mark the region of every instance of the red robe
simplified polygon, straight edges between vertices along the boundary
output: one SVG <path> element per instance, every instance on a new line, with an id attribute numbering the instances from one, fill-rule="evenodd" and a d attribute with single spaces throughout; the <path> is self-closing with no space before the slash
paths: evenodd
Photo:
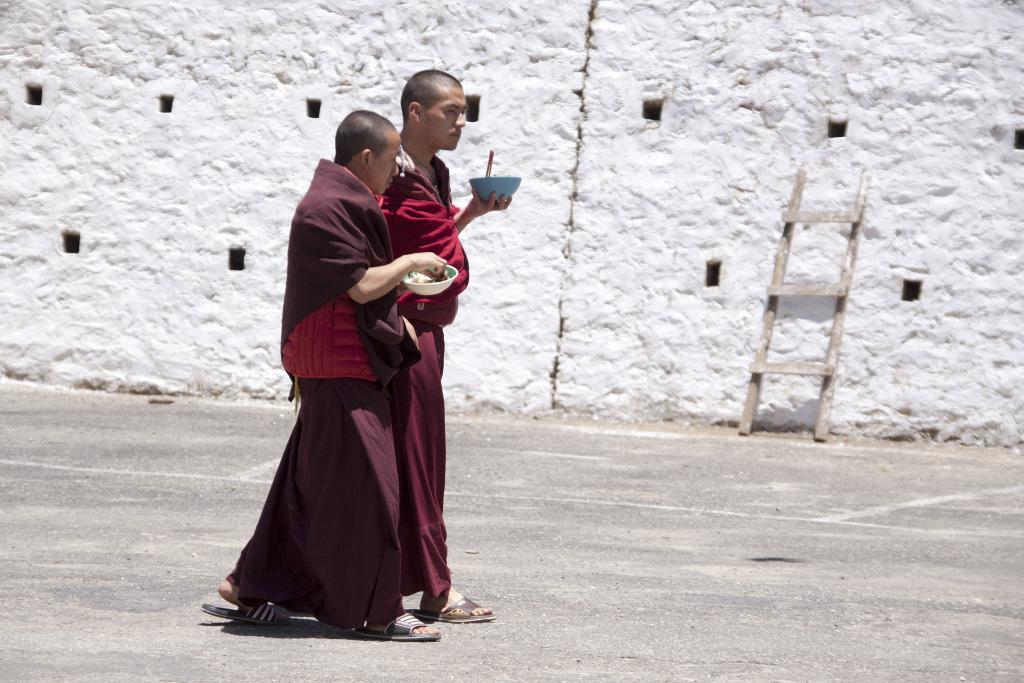
<path id="1" fill-rule="evenodd" d="M 406 318 L 423 320 L 438 326 L 445 326 L 454 321 L 457 308 L 457 298 L 469 285 L 469 265 L 453 220 L 458 211 L 451 203 L 448 168 L 436 156 L 431 160 L 438 183 L 437 189 L 418 169 L 408 169 L 402 176 L 396 177 L 382 198 L 381 206 L 387 219 L 390 240 L 395 256 L 419 252 L 433 252 L 460 271 L 454 283 L 442 293 L 430 296 L 422 296 L 406 290 L 399 297 L 399 310 Z"/>
<path id="2" fill-rule="evenodd" d="M 443 327 L 454 320 L 457 309 L 457 297 L 469 283 L 469 267 L 453 220 L 457 212 L 451 204 L 448 169 L 436 156 L 431 160 L 438 182 L 438 189 L 418 170 L 410 169 L 393 181 L 382 202 L 395 255 L 427 251 L 435 252 L 460 271 L 455 283 L 441 294 L 427 298 L 405 291 L 399 298 L 400 312 L 411 320 L 418 334 L 422 360 L 394 380 L 392 410 L 400 477 L 401 511 L 399 530 L 403 559 L 401 585 L 403 594 L 408 595 L 422 591 L 431 596 L 445 594 L 452 584 L 447 562 L 447 538 L 443 515 L 446 457 L 445 415 L 442 378 L 445 349 Z"/>
<path id="3" fill-rule="evenodd" d="M 355 379 L 299 379 L 301 402 L 297 421 L 282 458 L 255 531 L 228 579 L 239 588 L 239 599 L 247 604 L 272 602 L 295 611 L 312 613 L 323 622 L 347 629 L 368 623 L 388 623 L 403 613 L 400 588 L 401 557 L 398 524 L 400 491 L 386 387 L 398 372 L 419 358 L 397 310 L 395 291 L 376 300 L 356 307 L 358 329 L 378 382 Z M 322 159 L 293 220 L 289 242 L 288 267 L 281 340 L 283 346 L 299 322 L 354 286 L 368 269 L 392 261 L 385 220 L 371 192 L 344 167 Z"/>

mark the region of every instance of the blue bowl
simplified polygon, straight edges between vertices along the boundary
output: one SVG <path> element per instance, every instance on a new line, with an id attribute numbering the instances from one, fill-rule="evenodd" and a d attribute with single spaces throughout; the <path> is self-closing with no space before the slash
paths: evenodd
<path id="1" fill-rule="evenodd" d="M 487 201 L 492 191 L 499 200 L 503 197 L 511 197 L 517 190 L 521 182 L 521 177 L 503 176 L 492 176 L 488 177 L 479 177 L 470 179 L 470 184 L 474 191 L 483 201 Z"/>

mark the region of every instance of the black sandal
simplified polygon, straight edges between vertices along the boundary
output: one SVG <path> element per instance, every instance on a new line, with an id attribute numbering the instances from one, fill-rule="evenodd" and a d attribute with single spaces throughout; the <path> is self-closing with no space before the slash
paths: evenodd
<path id="1" fill-rule="evenodd" d="M 417 642 L 430 642 L 440 640 L 441 634 L 421 633 L 412 633 L 416 629 L 427 625 L 407 612 L 393 621 L 382 632 L 371 630 L 365 627 L 353 630 L 353 635 L 360 638 L 390 641 Z"/>
<path id="2" fill-rule="evenodd" d="M 289 619 L 283 611 L 269 602 L 253 608 L 231 609 L 204 603 L 201 607 L 202 611 L 216 617 L 252 624 L 265 625 L 276 624 Z"/>

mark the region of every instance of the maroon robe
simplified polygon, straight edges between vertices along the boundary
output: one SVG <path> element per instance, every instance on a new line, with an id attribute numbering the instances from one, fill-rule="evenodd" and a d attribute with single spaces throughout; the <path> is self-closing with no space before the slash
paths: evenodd
<path id="1" fill-rule="evenodd" d="M 441 382 L 445 349 L 443 328 L 420 320 L 410 319 L 418 335 L 422 360 L 395 378 L 393 385 L 394 396 L 391 405 L 397 455 L 401 499 L 399 529 L 402 553 L 401 591 L 406 596 L 422 591 L 431 596 L 445 594 L 451 586 L 451 577 L 447 562 L 447 535 L 443 515 L 446 460 L 445 410 Z"/>
<path id="2" fill-rule="evenodd" d="M 446 460 L 445 414 L 442 378 L 445 349 L 443 327 L 454 320 L 457 309 L 457 297 L 469 283 L 469 267 L 453 221 L 456 211 L 451 205 L 448 169 L 436 156 L 431 160 L 438 182 L 437 189 L 418 169 L 407 169 L 402 177 L 396 178 L 384 196 L 383 207 L 396 257 L 406 253 L 430 251 L 438 254 L 460 270 L 458 278 L 444 293 L 434 297 L 421 297 L 411 292 L 402 293 L 399 300 L 400 312 L 413 323 L 419 338 L 421 361 L 394 379 L 392 411 L 399 466 L 401 494 L 401 514 L 399 528 L 402 552 L 402 593 L 408 595 L 422 591 L 431 597 L 446 594 L 452 584 L 447 561 L 447 537 L 443 514 Z"/>
<path id="3" fill-rule="evenodd" d="M 228 580 L 238 587 L 238 599 L 249 605 L 273 602 L 291 610 L 314 614 L 320 621 L 344 628 L 360 627 L 365 623 L 388 623 L 403 613 L 400 588 L 399 487 L 387 387 L 397 372 L 416 361 L 419 355 L 397 311 L 395 291 L 356 308 L 360 334 L 378 382 L 355 379 L 298 379 L 301 400 L 298 418 L 282 458 L 255 531 Z M 300 321 L 356 284 L 369 268 L 392 261 L 385 220 L 372 193 L 344 167 L 322 159 L 293 220 L 289 242 L 287 279 L 282 326 L 282 346 Z"/>

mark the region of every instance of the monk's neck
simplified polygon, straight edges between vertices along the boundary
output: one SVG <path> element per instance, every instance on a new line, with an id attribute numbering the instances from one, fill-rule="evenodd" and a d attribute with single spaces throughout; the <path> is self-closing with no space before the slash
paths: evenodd
<path id="1" fill-rule="evenodd" d="M 431 161 L 438 150 L 427 143 L 412 139 L 404 130 L 401 136 L 403 149 L 416 161 L 420 164 L 429 167 Z"/>

